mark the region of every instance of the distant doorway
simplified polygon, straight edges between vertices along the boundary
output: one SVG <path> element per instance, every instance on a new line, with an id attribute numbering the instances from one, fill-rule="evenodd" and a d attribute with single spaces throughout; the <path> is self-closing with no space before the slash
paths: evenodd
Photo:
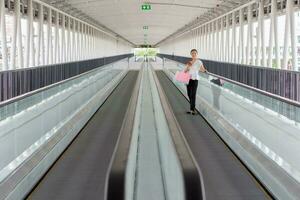
<path id="1" fill-rule="evenodd" d="M 151 62 L 156 62 L 156 55 L 159 53 L 157 48 L 135 48 L 134 51 L 135 61 L 138 62 L 150 61 Z"/>

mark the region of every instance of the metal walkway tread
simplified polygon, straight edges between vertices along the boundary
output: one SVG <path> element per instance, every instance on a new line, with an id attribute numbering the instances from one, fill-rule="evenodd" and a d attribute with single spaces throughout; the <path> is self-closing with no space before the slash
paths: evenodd
<path id="1" fill-rule="evenodd" d="M 34 200 L 57 200 L 62 199 L 66 200 L 87 199 L 104 199 L 104 192 L 106 175 L 109 165 L 121 127 L 133 89 L 137 79 L 138 71 L 130 71 L 86 125 L 81 131 L 77 137 L 65 151 L 31 193 L 27 198 Z"/>
<path id="2" fill-rule="evenodd" d="M 217 135 L 217 134 L 208 124 L 201 115 L 194 116 L 186 114 L 186 112 L 189 107 L 189 103 L 172 82 L 166 76 L 163 71 L 157 71 L 156 73 L 170 103 L 174 113 L 178 121 L 194 155 L 203 175 L 203 179 L 205 190 L 206 200 L 249 200 L 272 199 L 257 182 L 254 178 Z"/>

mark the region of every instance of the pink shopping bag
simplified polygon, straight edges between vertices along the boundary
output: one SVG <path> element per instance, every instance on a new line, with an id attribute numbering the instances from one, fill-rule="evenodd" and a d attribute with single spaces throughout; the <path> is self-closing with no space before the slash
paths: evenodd
<path id="1" fill-rule="evenodd" d="M 175 75 L 175 79 L 180 82 L 186 84 L 188 84 L 191 77 L 192 76 L 188 73 L 183 72 L 185 71 L 177 71 Z"/>

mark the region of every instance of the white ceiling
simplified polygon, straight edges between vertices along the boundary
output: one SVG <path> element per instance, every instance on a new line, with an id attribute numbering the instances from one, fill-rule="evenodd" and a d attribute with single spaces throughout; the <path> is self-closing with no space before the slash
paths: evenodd
<path id="1" fill-rule="evenodd" d="M 152 3 L 152 11 L 141 11 L 141 5 L 146 1 L 142 0 L 63 0 L 64 3 L 66 3 L 79 10 L 94 20 L 101 24 L 135 44 L 144 44 L 144 34 L 147 34 L 147 42 L 152 45 L 157 43 L 178 30 L 205 13 L 206 13 L 210 10 L 206 8 L 198 8 L 200 7 L 205 7 L 216 8 L 218 4 L 222 4 L 226 0 L 151 0 L 146 2 Z M 179 4 L 183 5 L 200 6 L 197 8 L 195 7 L 188 7 L 177 5 L 159 5 L 155 3 L 170 4 Z M 63 1 L 61 0 L 51 1 L 52 4 Z M 148 26 L 149 28 L 147 31 L 143 30 L 143 26 Z M 232 4 L 239 1 L 237 0 L 231 0 Z"/>

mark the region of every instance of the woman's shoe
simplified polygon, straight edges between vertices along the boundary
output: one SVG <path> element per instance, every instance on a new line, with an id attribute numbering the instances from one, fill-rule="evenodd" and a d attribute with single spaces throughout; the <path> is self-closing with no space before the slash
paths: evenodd
<path id="1" fill-rule="evenodd" d="M 185 113 L 189 114 L 192 114 L 193 111 L 188 111 Z"/>
<path id="2" fill-rule="evenodd" d="M 192 116 L 193 115 L 197 115 L 198 114 L 197 110 L 192 110 L 194 111 L 191 111 Z"/>

